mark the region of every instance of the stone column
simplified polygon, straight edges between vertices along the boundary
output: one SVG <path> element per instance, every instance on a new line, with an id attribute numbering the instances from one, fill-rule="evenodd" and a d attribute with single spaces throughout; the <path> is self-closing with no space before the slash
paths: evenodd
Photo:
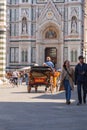
<path id="1" fill-rule="evenodd" d="M 36 46 L 36 63 L 39 64 L 40 62 L 40 43 L 37 43 Z"/>
<path id="2" fill-rule="evenodd" d="M 21 63 L 21 44 L 19 44 L 19 63 Z"/>
<path id="3" fill-rule="evenodd" d="M 31 64 L 31 44 L 29 44 L 28 49 L 28 63 Z"/>

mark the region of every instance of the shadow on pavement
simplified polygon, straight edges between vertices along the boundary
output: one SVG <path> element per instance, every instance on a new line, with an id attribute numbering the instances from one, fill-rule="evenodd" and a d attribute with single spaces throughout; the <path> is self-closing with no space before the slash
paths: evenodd
<path id="1" fill-rule="evenodd" d="M 87 123 L 87 107 L 79 107 L 72 105 L 68 106 L 63 103 L 55 103 L 49 102 L 51 103 L 41 102 L 31 102 L 33 103 L 27 102 L 0 102 L 0 130 L 86 130 L 87 128 L 85 127 Z M 82 120 L 83 119 L 85 120 Z"/>

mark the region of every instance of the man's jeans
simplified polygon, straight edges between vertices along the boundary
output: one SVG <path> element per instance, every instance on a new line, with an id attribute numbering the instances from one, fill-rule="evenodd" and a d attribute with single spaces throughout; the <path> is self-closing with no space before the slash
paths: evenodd
<path id="1" fill-rule="evenodd" d="M 68 101 L 70 101 L 71 97 L 71 87 L 69 81 L 70 80 L 64 80 L 65 93 L 66 99 Z"/>
<path id="2" fill-rule="evenodd" d="M 78 99 L 79 103 L 82 103 L 82 88 L 83 90 L 83 101 L 85 104 L 86 100 L 86 94 L 85 89 L 85 85 L 86 84 L 78 83 L 77 88 L 78 95 Z"/>

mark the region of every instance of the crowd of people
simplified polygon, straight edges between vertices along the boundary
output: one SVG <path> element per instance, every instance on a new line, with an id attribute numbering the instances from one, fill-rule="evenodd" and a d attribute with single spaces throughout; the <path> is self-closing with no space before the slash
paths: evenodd
<path id="1" fill-rule="evenodd" d="M 20 71 L 14 70 L 16 71 L 8 72 L 6 74 L 6 78 L 8 78 L 10 83 L 14 84 L 12 85 L 21 86 L 23 82 L 24 80 L 27 86 L 28 85 L 29 75 L 30 74 L 26 71 Z"/>

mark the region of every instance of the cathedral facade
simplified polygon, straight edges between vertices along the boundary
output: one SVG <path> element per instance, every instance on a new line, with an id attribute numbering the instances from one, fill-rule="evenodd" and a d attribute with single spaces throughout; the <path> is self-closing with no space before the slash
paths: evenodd
<path id="1" fill-rule="evenodd" d="M 82 52 L 82 48 L 84 39 L 84 35 L 83 31 L 84 29 L 83 22 L 84 24 L 83 9 L 83 4 L 82 0 L 8 0 L 7 5 L 7 23 L 8 27 L 7 28 L 7 66 L 12 67 L 16 67 L 29 66 L 29 65 L 37 63 L 37 64 L 42 65 L 46 59 L 47 56 L 50 56 L 56 67 L 56 68 L 60 68 L 65 60 L 68 59 L 71 63 L 72 67 L 73 66 L 78 62 L 78 57 Z"/>

